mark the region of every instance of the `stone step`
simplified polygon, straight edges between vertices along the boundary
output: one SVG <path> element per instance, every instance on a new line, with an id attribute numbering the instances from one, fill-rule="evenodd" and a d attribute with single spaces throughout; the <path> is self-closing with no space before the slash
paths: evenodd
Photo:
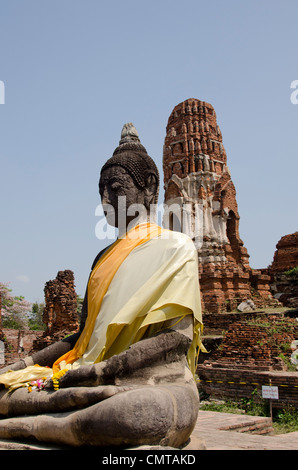
<path id="1" fill-rule="evenodd" d="M 255 421 L 251 416 L 249 422 L 242 422 L 230 424 L 220 427 L 220 430 L 227 430 L 239 432 L 244 433 L 256 434 L 261 435 L 268 434 L 272 433 L 273 430 L 271 418 L 265 418 L 256 417 Z"/>

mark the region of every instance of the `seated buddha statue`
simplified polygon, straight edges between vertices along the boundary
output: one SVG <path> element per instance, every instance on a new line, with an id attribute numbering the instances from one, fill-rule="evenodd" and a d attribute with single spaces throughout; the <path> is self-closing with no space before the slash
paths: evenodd
<path id="1" fill-rule="evenodd" d="M 154 221 L 152 208 L 157 204 L 159 185 L 158 169 L 140 141 L 135 127 L 130 123 L 123 127 L 120 143 L 101 170 L 99 184 L 99 193 L 107 222 L 118 228 L 118 238 L 96 256 L 91 269 L 85 295 L 79 332 L 40 351 L 0 371 L 0 439 L 21 440 L 28 439 L 68 446 L 122 446 L 159 445 L 179 448 L 187 442 L 197 420 L 199 405 L 199 397 L 194 377 L 198 353 L 201 347 L 202 319 L 198 275 L 197 253 L 192 240 L 184 234 L 163 229 Z"/>

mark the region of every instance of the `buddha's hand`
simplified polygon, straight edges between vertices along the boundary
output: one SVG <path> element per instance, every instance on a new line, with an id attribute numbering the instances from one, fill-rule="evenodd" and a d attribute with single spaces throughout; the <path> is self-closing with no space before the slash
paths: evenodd
<path id="1" fill-rule="evenodd" d="M 55 374 L 46 384 L 45 388 L 49 390 L 53 389 L 73 387 L 88 386 L 97 386 L 103 384 L 102 377 L 102 373 L 104 366 L 104 362 L 96 364 L 91 365 L 81 366 L 77 369 L 69 370 L 63 374 L 59 373 Z"/>

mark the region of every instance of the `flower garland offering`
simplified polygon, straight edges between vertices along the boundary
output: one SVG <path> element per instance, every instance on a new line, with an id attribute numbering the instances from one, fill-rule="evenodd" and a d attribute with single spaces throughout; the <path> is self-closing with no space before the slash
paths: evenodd
<path id="1" fill-rule="evenodd" d="M 28 389 L 29 392 L 33 391 L 31 390 L 36 390 L 40 391 L 40 390 L 44 389 L 46 380 L 47 380 L 47 377 L 43 377 L 43 378 L 31 381 L 28 383 L 26 383 L 26 385 Z"/>
<path id="2" fill-rule="evenodd" d="M 59 380 L 67 371 L 67 369 L 64 369 L 57 372 L 50 377 L 44 377 L 40 379 L 30 381 L 30 382 L 25 383 L 25 385 L 28 389 L 29 393 L 35 390 L 39 391 L 44 389 L 47 381 L 51 378 L 53 385 L 53 387 L 55 391 L 59 389 Z"/>
<path id="3" fill-rule="evenodd" d="M 54 374 L 53 373 L 52 379 L 54 390 L 58 390 L 59 388 L 59 380 L 67 371 L 67 369 L 64 369 L 59 371 Z"/>

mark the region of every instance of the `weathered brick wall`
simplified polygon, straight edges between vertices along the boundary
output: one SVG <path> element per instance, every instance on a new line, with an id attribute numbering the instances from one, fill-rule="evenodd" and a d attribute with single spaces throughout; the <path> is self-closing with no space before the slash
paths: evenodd
<path id="1" fill-rule="evenodd" d="M 261 400 L 262 385 L 274 385 L 279 387 L 280 400 L 273 405 L 277 407 L 283 407 L 288 404 L 298 407 L 298 372 L 288 370 L 287 361 L 290 361 L 291 350 L 290 345 L 292 341 L 298 339 L 298 323 L 295 318 L 289 318 L 282 314 L 274 315 L 265 314 L 258 316 L 245 314 L 246 321 L 236 321 L 231 324 L 219 347 L 203 362 L 199 362 L 197 369 L 197 374 L 199 378 L 199 390 L 217 397 L 229 399 L 252 398 L 252 393 L 256 400 Z M 221 314 L 217 317 L 226 316 L 226 322 L 232 315 Z M 242 315 L 234 314 L 235 318 Z M 210 319 L 214 320 L 211 314 Z"/>
<path id="2" fill-rule="evenodd" d="M 227 330 L 236 322 L 247 321 L 256 317 L 263 318 L 273 317 L 273 313 L 259 312 L 251 311 L 253 312 L 233 312 L 211 313 L 204 313 L 203 316 L 204 329 L 204 333 L 211 331 L 213 333 L 220 333 L 223 331 Z M 277 311 L 275 316 L 279 317 L 281 314 Z M 288 312 L 283 315 L 288 316 Z"/>
<path id="3" fill-rule="evenodd" d="M 282 354 L 289 359 L 291 352 L 290 346 L 292 342 L 298 338 L 298 324 L 296 319 L 283 316 L 268 315 L 266 316 L 253 317 L 242 322 L 235 322 L 229 329 L 220 347 L 215 352 L 212 359 L 219 363 L 229 364 L 229 368 L 234 365 L 235 367 L 242 366 L 246 368 L 253 368 L 258 369 L 258 367 L 274 370 L 279 370 L 286 367 L 279 354 Z"/>
<path id="4" fill-rule="evenodd" d="M 43 331 L 23 331 L 14 329 L 2 328 L 3 337 L 2 338 L 4 342 L 4 356 L 5 360 L 1 367 L 9 365 L 29 355 L 32 349 L 34 341 L 42 335 Z"/>
<path id="5" fill-rule="evenodd" d="M 241 369 L 215 368 L 200 363 L 198 367 L 199 380 L 198 385 L 199 390 L 218 398 L 237 400 L 242 398 L 253 399 L 257 402 L 262 401 L 262 386 L 278 386 L 279 396 L 279 400 L 273 400 L 273 406 L 281 408 L 290 405 L 298 408 L 298 372 L 274 371 L 261 371 Z"/>

